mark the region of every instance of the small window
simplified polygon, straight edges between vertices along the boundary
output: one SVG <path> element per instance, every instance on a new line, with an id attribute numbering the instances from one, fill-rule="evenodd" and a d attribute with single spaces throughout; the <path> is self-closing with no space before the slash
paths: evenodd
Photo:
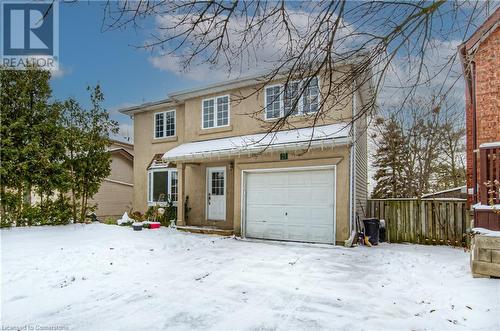
<path id="1" fill-rule="evenodd" d="M 170 111 L 165 113 L 165 136 L 169 137 L 174 136 L 175 136 L 175 119 L 176 115 L 175 111 Z"/>
<path id="2" fill-rule="evenodd" d="M 155 116 L 155 138 L 163 138 L 164 136 L 164 113 L 156 113 Z"/>
<path id="3" fill-rule="evenodd" d="M 270 119 L 279 118 L 281 115 L 281 88 L 278 84 L 277 86 L 266 87 L 266 119 Z"/>
<path id="4" fill-rule="evenodd" d="M 217 126 L 224 126 L 228 125 L 229 115 L 229 99 L 228 95 L 223 97 L 218 97 L 217 100 Z"/>
<path id="5" fill-rule="evenodd" d="M 229 96 L 221 96 L 217 97 L 203 100 L 202 105 L 202 110 L 203 122 L 202 128 L 206 129 L 207 128 L 221 127 L 229 125 Z"/>
<path id="6" fill-rule="evenodd" d="M 303 112 L 307 113 L 312 112 L 317 112 L 319 108 L 319 94 L 318 79 L 317 77 L 313 77 L 310 81 L 309 83 L 304 90 L 303 103 Z"/>
<path id="7" fill-rule="evenodd" d="M 166 168 L 164 169 L 158 169 L 150 170 L 148 174 L 148 202 L 151 203 L 158 204 L 167 203 L 171 199 L 174 204 L 177 202 L 178 196 L 178 183 L 177 170 L 174 168 Z"/>
<path id="8" fill-rule="evenodd" d="M 173 202 L 177 202 L 178 194 L 178 178 L 177 171 L 172 171 L 171 174 L 171 186 L 170 184 L 171 190 L 171 194 L 170 192 L 171 199 Z"/>
<path id="9" fill-rule="evenodd" d="M 300 101 L 299 94 L 300 86 L 300 82 L 296 81 L 298 82 L 290 82 L 286 88 L 285 87 L 284 104 L 284 114 L 298 115 L 299 113 Z"/>
<path id="10" fill-rule="evenodd" d="M 158 138 L 171 137 L 176 135 L 176 110 L 171 110 L 165 112 L 155 113 L 154 117 L 155 121 L 154 125 L 155 131 L 154 138 Z"/>
<path id="11" fill-rule="evenodd" d="M 214 127 L 214 101 L 213 99 L 203 100 L 203 128 L 209 128 Z"/>

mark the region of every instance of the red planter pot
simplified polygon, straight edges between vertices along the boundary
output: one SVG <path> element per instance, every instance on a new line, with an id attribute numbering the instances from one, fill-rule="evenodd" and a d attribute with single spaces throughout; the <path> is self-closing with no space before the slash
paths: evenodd
<path id="1" fill-rule="evenodd" d="M 150 225 L 150 227 L 148 228 L 152 229 L 156 229 L 160 228 L 160 223 L 158 222 L 151 222 Z"/>

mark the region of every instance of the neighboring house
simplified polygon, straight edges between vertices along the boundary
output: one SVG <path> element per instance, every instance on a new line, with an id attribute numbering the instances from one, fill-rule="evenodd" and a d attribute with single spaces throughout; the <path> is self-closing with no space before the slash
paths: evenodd
<path id="1" fill-rule="evenodd" d="M 467 140 L 467 183 L 469 203 L 473 204 L 474 211 L 474 226 L 500 230 L 500 214 L 493 211 L 492 207 L 488 207 L 488 199 L 493 197 L 494 202 L 500 206 L 500 189 L 498 185 L 488 189 L 484 183 L 489 182 L 500 181 L 500 9 L 497 9 L 478 29 L 468 40 L 459 47 L 459 52 L 463 65 L 466 84 L 466 118 Z M 492 196 L 487 193 L 490 189 Z"/>
<path id="2" fill-rule="evenodd" d="M 457 187 L 432 193 L 430 193 L 422 195 L 422 198 L 431 199 L 441 199 L 446 198 L 444 199 L 450 198 L 457 199 L 455 198 L 462 199 L 467 199 L 466 186 L 460 186 L 462 187 Z"/>
<path id="3" fill-rule="evenodd" d="M 121 139 L 115 138 L 109 148 L 112 160 L 111 165 L 111 172 L 109 176 L 103 180 L 99 190 L 89 202 L 89 205 L 94 204 L 98 206 L 95 212 L 99 219 L 103 220 L 108 217 L 116 218 L 122 215 L 132 207 L 133 189 L 134 145 Z"/>
<path id="4" fill-rule="evenodd" d="M 333 243 L 347 239 L 357 216 L 364 217 L 367 195 L 367 153 L 366 116 L 360 116 L 353 128 L 350 123 L 361 107 L 371 96 L 371 87 L 360 78 L 353 84 L 357 91 L 336 104 L 331 100 L 325 100 L 328 112 L 311 128 L 314 115 L 323 94 L 323 76 L 313 78 L 307 88 L 307 97 L 300 99 L 298 113 L 290 118 L 293 129 L 268 133 L 269 127 L 282 116 L 290 102 L 284 98 L 283 88 L 279 80 L 264 87 L 262 93 L 254 93 L 262 81 L 262 77 L 254 76 L 209 85 L 204 87 L 170 94 L 167 99 L 120 110 L 134 119 L 135 160 L 134 165 L 134 209 L 144 211 L 150 206 L 163 203 L 167 195 L 177 204 L 177 225 L 229 230 L 244 237 L 310 242 Z M 251 95 L 247 98 L 237 100 L 240 95 Z"/>

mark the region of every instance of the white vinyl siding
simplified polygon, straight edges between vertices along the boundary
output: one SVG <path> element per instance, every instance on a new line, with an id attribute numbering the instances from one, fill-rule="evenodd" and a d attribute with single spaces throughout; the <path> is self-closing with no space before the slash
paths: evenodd
<path id="1" fill-rule="evenodd" d="M 157 139 L 168 137 L 172 137 L 176 135 L 176 110 L 171 110 L 163 112 L 154 113 L 154 138 Z"/>
<path id="2" fill-rule="evenodd" d="M 288 115 L 302 115 L 319 111 L 320 94 L 319 91 L 319 80 L 317 77 L 313 77 L 299 81 L 295 81 L 289 82 L 287 86 L 281 85 L 276 85 L 265 87 L 265 119 L 276 119 Z"/>
<path id="3" fill-rule="evenodd" d="M 158 204 L 160 205 L 165 204 L 170 198 L 175 204 L 178 196 L 178 191 L 177 168 L 164 168 L 162 169 L 152 169 L 148 171 L 148 204 Z"/>
<path id="4" fill-rule="evenodd" d="M 355 127 L 354 131 L 355 137 L 355 167 L 354 171 L 355 189 L 354 210 L 360 219 L 367 217 L 366 208 L 367 204 L 368 192 L 367 188 L 368 184 L 368 175 L 367 171 L 368 167 L 368 154 L 367 150 L 368 146 L 367 133 L 367 118 L 365 113 L 356 120 L 354 125 Z M 355 91 L 353 97 L 353 106 L 354 116 L 359 116 L 358 113 L 362 107 L 359 95 L 359 91 Z"/>
<path id="5" fill-rule="evenodd" d="M 202 129 L 221 127 L 228 126 L 230 119 L 230 101 L 229 96 L 225 95 L 209 99 L 204 99 L 202 102 Z"/>

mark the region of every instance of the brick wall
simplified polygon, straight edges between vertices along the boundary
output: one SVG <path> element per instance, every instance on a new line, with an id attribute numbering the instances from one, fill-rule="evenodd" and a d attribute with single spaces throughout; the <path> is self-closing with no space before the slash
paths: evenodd
<path id="1" fill-rule="evenodd" d="M 481 42 L 473 58 L 476 66 L 475 82 L 476 86 L 475 92 L 476 98 L 476 125 L 477 147 L 481 144 L 487 142 L 500 141 L 500 27 L 493 32 L 485 40 Z M 466 106 L 466 123 L 467 145 L 467 188 L 473 187 L 472 179 L 473 163 L 473 137 L 472 133 L 473 125 L 473 111 L 471 103 L 467 99 Z M 479 169 L 480 165 L 478 161 L 477 170 L 478 183 L 480 178 Z M 477 157 L 479 161 L 479 155 Z"/>

